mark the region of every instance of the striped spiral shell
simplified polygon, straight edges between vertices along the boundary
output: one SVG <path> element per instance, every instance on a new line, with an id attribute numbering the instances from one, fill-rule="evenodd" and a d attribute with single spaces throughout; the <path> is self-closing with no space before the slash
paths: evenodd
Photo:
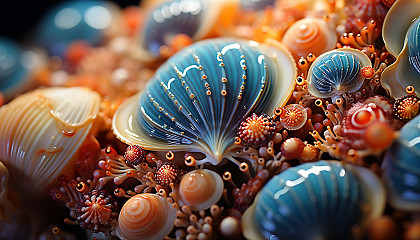
<path id="1" fill-rule="evenodd" d="M 120 239 L 125 240 L 139 239 L 148 240 L 162 239 L 169 234 L 172 230 L 176 216 L 176 209 L 172 207 L 167 200 L 155 194 L 143 193 L 131 197 L 122 207 L 118 220 L 118 224 L 116 229 L 117 235 Z"/>
<path id="2" fill-rule="evenodd" d="M 293 24 L 286 32 L 283 37 L 282 42 L 292 53 L 296 61 L 301 57 L 306 58 L 310 52 L 311 53 L 318 56 L 327 51 L 334 49 L 337 41 L 337 36 L 335 31 L 333 27 L 329 25 L 330 24 L 323 19 L 319 18 L 308 18 L 297 21 Z"/>

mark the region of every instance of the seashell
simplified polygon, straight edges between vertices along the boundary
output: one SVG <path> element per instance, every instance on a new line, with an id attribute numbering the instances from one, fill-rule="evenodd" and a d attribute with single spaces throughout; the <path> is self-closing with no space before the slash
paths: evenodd
<path id="1" fill-rule="evenodd" d="M 323 98 L 333 97 L 333 101 L 344 93 L 357 91 L 362 85 L 365 79 L 360 71 L 364 67 L 371 67 L 371 62 L 367 56 L 361 51 L 353 49 L 340 49 L 338 50 L 333 50 L 320 55 L 312 64 L 308 73 L 308 91 L 316 97 Z"/>
<path id="2" fill-rule="evenodd" d="M 4 38 L 0 38 L 0 93 L 2 94 L 6 101 L 10 100 L 16 95 L 28 89 L 32 84 L 32 78 L 30 78 L 31 68 L 28 64 L 24 64 L 28 61 L 28 56 L 25 57 L 24 53 L 20 47 L 10 40 Z"/>
<path id="3" fill-rule="evenodd" d="M 382 168 L 384 169 L 383 179 L 388 190 L 388 198 L 390 205 L 398 209 L 412 211 L 416 211 L 420 210 L 420 190 L 419 186 L 420 180 L 420 166 L 418 162 L 420 158 L 420 116 L 417 116 L 402 127 L 399 137 L 395 140 L 385 154 L 384 161 Z"/>
<path id="4" fill-rule="evenodd" d="M 395 62 L 383 71 L 381 81 L 382 86 L 390 92 L 390 95 L 396 99 L 406 95 L 406 88 L 411 85 L 417 91 L 416 93 L 419 97 L 420 81 L 417 80 L 420 78 L 420 46 L 419 42 L 420 30 L 420 3 L 417 1 L 408 0 L 406 1 L 398 1 L 392 6 L 385 20 L 383 30 L 383 37 L 388 51 L 397 58 Z"/>
<path id="5" fill-rule="evenodd" d="M 394 117 L 397 118 L 402 121 L 408 121 L 412 119 L 418 115 L 419 114 L 420 106 L 420 98 L 414 95 L 407 95 L 398 99 L 394 102 L 393 113 L 394 113 Z"/>
<path id="6" fill-rule="evenodd" d="M 94 46 L 101 44 L 104 40 L 104 36 L 115 30 L 119 16 L 119 9 L 117 5 L 107 1 L 67 1 L 56 6 L 47 13 L 40 22 L 35 37 L 35 41 L 40 45 L 48 49 L 51 55 L 63 56 L 65 50 L 70 43 L 76 40 L 83 40 Z"/>
<path id="7" fill-rule="evenodd" d="M 149 57 L 156 57 L 160 56 L 160 48 L 163 46 L 169 46 L 173 38 L 178 34 L 185 34 L 192 38 L 192 40 L 196 41 L 210 35 L 217 21 L 222 17 L 226 10 L 233 6 L 237 5 L 237 0 L 229 0 L 225 1 L 219 0 L 214 1 L 206 0 L 171 0 L 163 3 L 150 10 L 150 14 L 146 21 L 145 26 L 139 35 L 140 47 L 141 54 L 152 55 Z"/>
<path id="8" fill-rule="evenodd" d="M 203 152 L 206 158 L 197 161 L 198 165 L 208 161 L 216 166 L 234 147 L 235 135 L 242 118 L 253 112 L 273 112 L 276 107 L 283 106 L 290 96 L 294 88 L 294 80 L 296 76 L 296 66 L 289 52 L 279 44 L 276 46 L 248 41 L 221 38 L 202 41 L 190 46 L 172 57 L 160 67 L 143 92 L 137 94 L 122 104 L 116 112 L 113 119 L 113 126 L 114 134 L 122 141 L 130 145 L 137 144 L 147 150 Z"/>
<path id="9" fill-rule="evenodd" d="M 117 236 L 122 240 L 141 239 L 147 240 L 148 239 L 154 240 L 155 239 L 162 239 L 170 233 L 174 225 L 174 221 L 176 218 L 176 211 L 167 200 L 160 196 L 155 194 L 145 193 L 138 194 L 130 198 L 123 206 L 120 212 L 116 229 Z"/>
<path id="10" fill-rule="evenodd" d="M 274 6 L 274 5 L 276 1 L 274 0 L 240 0 L 240 5 L 242 9 L 247 10 L 263 10 L 268 6 Z"/>
<path id="11" fill-rule="evenodd" d="M 289 104 L 284 107 L 281 112 L 280 117 L 280 122 L 285 129 L 290 130 L 297 130 L 301 128 L 306 124 L 307 120 L 307 112 L 305 108 L 301 105 L 297 104 Z"/>
<path id="12" fill-rule="evenodd" d="M 198 211 L 205 210 L 209 208 L 214 204 L 218 202 L 221 197 L 223 193 L 224 188 L 224 184 L 222 178 L 216 173 L 210 170 L 204 169 L 195 170 L 188 173 L 183 176 L 179 186 L 178 192 L 179 196 L 181 202 L 191 207 L 191 209 Z"/>
<path id="13" fill-rule="evenodd" d="M 286 32 L 283 37 L 282 42 L 292 53 L 295 60 L 298 61 L 301 57 L 306 58 L 310 52 L 311 53 L 318 56 L 326 52 L 334 49 L 336 45 L 337 41 L 337 35 L 332 25 L 323 19 L 319 18 L 305 18 L 294 23 Z"/>
<path id="14" fill-rule="evenodd" d="M 336 161 L 321 161 L 312 163 L 306 163 L 286 170 L 270 180 L 257 196 L 252 206 L 244 213 L 242 220 L 244 236 L 248 239 L 332 239 L 343 238 L 349 234 L 352 226 L 359 223 L 381 215 L 385 207 L 385 192 L 379 179 L 366 168 L 344 165 Z"/>
<path id="15" fill-rule="evenodd" d="M 42 195 L 52 182 L 62 173 L 72 175 L 74 161 L 78 159 L 78 151 L 89 133 L 93 131 L 92 127 L 100 107 L 100 97 L 97 93 L 87 89 L 75 87 L 76 88 L 48 88 L 36 90 L 22 95 L 0 108 L 0 159 L 7 167 L 10 173 L 10 184 L 21 195 L 28 196 L 35 194 Z"/>

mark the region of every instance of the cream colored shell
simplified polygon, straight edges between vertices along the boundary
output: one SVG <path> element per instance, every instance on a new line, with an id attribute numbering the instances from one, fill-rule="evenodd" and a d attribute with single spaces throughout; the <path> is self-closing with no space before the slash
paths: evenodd
<path id="1" fill-rule="evenodd" d="M 85 88 L 74 87 L 76 88 L 48 88 L 36 90 L 20 96 L 8 104 L 0 108 L 0 159 L 8 168 L 10 175 L 10 185 L 15 188 L 20 195 L 36 193 L 42 193 L 63 171 L 73 169 L 72 163 L 77 159 L 79 148 L 90 131 L 99 111 L 100 97 L 97 93 Z"/>

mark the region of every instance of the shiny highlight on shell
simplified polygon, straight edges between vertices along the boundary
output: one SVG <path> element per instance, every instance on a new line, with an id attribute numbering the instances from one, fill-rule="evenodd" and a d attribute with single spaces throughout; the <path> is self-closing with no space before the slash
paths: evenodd
<path id="1" fill-rule="evenodd" d="M 297 70 L 290 53 L 279 43 L 260 44 L 256 42 L 225 38 L 220 38 L 198 42 L 184 49 L 172 57 L 156 71 L 155 76 L 150 80 L 146 89 L 129 99 L 120 106 L 113 118 L 113 126 L 114 134 L 122 141 L 128 144 L 137 144 L 148 150 L 163 151 L 179 151 L 200 152 L 205 154 L 205 158 L 196 160 L 199 165 L 208 162 L 214 165 L 219 164 L 226 155 L 234 156 L 234 147 L 235 135 L 242 118 L 253 112 L 273 112 L 276 107 L 284 105 L 293 92 Z"/>
<path id="2" fill-rule="evenodd" d="M 170 233 L 174 226 L 174 221 L 176 218 L 176 211 L 167 200 L 160 196 L 155 194 L 143 193 L 131 197 L 123 206 L 120 213 L 116 230 L 118 237 L 123 240 L 131 240 L 140 239 L 149 240 L 162 239 Z"/>
<path id="3" fill-rule="evenodd" d="M 191 209 L 198 211 L 207 209 L 214 204 L 218 202 L 221 197 L 223 193 L 224 185 L 222 178 L 216 173 L 210 170 L 201 169 L 192 171 L 184 175 L 180 183 L 179 188 L 179 193 L 180 201 L 185 204 L 191 207 Z"/>

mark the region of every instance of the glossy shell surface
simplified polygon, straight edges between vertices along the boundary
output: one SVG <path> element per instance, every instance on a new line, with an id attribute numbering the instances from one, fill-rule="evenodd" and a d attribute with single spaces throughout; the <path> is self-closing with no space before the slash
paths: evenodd
<path id="1" fill-rule="evenodd" d="M 119 215 L 117 228 L 116 232 L 118 237 L 123 240 L 141 239 L 148 240 L 162 239 L 171 232 L 174 225 L 174 221 L 176 217 L 176 209 L 172 207 L 166 199 L 155 194 L 143 193 L 131 197 L 123 206 Z"/>
<path id="2" fill-rule="evenodd" d="M 72 42 L 76 40 L 83 40 L 93 45 L 98 45 L 104 40 L 105 32 L 111 29 L 112 23 L 116 21 L 118 9 L 115 5 L 107 1 L 94 1 L 70 1 L 64 2 L 51 9 L 40 22 L 35 38 L 37 43 L 47 48 L 52 55 L 62 56 L 67 46 Z"/>
<path id="3" fill-rule="evenodd" d="M 392 206 L 398 209 L 413 211 L 417 211 L 420 210 L 420 133 L 420 116 L 417 117 L 408 122 L 401 130 L 399 137 L 393 142 L 391 146 L 386 152 L 383 166 L 384 172 L 383 177 L 388 190 L 388 198 L 391 205 Z"/>
<path id="4" fill-rule="evenodd" d="M 230 151 L 235 140 L 236 131 L 243 117 L 248 115 L 252 112 L 261 112 L 272 113 L 276 107 L 284 105 L 294 89 L 294 80 L 296 76 L 296 66 L 289 52 L 279 44 L 275 47 L 271 45 L 264 45 L 249 41 L 221 38 L 198 42 L 175 55 L 159 68 L 145 90 L 129 99 L 120 106 L 113 118 L 113 127 L 114 133 L 119 139 L 128 144 L 137 144 L 148 150 L 182 151 L 201 152 L 207 155 L 205 159 L 196 161 L 200 163 L 207 162 L 218 164 L 226 153 Z"/>
<path id="5" fill-rule="evenodd" d="M 223 180 L 218 174 L 210 170 L 202 169 L 190 172 L 183 176 L 179 186 L 179 196 L 181 201 L 191 207 L 191 209 L 198 211 L 207 209 L 218 202 L 222 195 L 224 188 Z"/>
<path id="6" fill-rule="evenodd" d="M 405 89 L 409 86 L 413 86 L 416 91 L 417 96 L 420 96 L 420 44 L 419 40 L 420 36 L 420 1 L 408 0 L 404 1 L 398 1 L 392 6 L 385 20 L 384 24 L 383 37 L 388 51 L 398 59 L 394 63 L 384 70 L 381 81 L 382 86 L 389 91 L 391 96 L 397 99 L 407 94 Z"/>
<path id="7" fill-rule="evenodd" d="M 323 19 L 319 18 L 305 18 L 294 23 L 286 32 L 283 37 L 282 42 L 292 53 L 296 61 L 301 57 L 306 58 L 310 52 L 316 56 L 318 56 L 322 54 L 335 48 L 337 41 L 337 35 L 333 27 L 328 22 Z"/>
<path id="8" fill-rule="evenodd" d="M 152 9 L 146 21 L 145 26 L 139 36 L 141 48 L 140 50 L 144 49 L 148 54 L 155 57 L 160 55 L 159 50 L 161 46 L 168 46 L 175 35 L 180 34 L 185 34 L 189 36 L 194 40 L 198 40 L 207 36 L 212 29 L 218 18 L 224 6 L 237 2 L 235 0 L 171 0 L 163 3 Z"/>
<path id="9" fill-rule="evenodd" d="M 30 86 L 32 82 L 29 77 L 30 72 L 30 68 L 25 64 L 24 53 L 21 48 L 11 41 L 10 39 L 0 38 L 0 91 L 6 100 L 10 100 L 12 98 L 17 94 L 25 90 Z"/>
<path id="10" fill-rule="evenodd" d="M 369 215 L 380 216 L 385 206 L 385 195 L 380 180 L 367 169 L 345 166 L 336 161 L 321 161 L 300 165 L 296 167 L 290 168 L 271 179 L 258 195 L 254 204 L 243 214 L 243 227 L 245 237 L 249 239 L 318 239 L 343 237 L 349 234 L 352 226 L 368 218 L 368 213 L 364 212 L 363 204 L 368 204 L 372 207 Z"/>
<path id="11" fill-rule="evenodd" d="M 361 73 L 361 69 L 368 66 L 371 67 L 371 63 L 368 57 L 361 51 L 353 49 L 341 49 L 339 50 L 333 50 L 320 55 L 312 64 L 308 73 L 308 89 L 311 94 L 319 98 L 336 97 L 348 92 L 355 92 L 361 87 L 365 79 Z"/>
<path id="12" fill-rule="evenodd" d="M 78 151 L 90 131 L 99 111 L 100 97 L 97 93 L 87 89 L 75 87 L 76 88 L 48 88 L 36 90 L 22 95 L 0 108 L 0 159 L 8 168 L 11 179 L 10 184 L 21 193 L 43 192 L 59 175 L 69 169 L 73 170 L 73 163 L 78 157 Z"/>

